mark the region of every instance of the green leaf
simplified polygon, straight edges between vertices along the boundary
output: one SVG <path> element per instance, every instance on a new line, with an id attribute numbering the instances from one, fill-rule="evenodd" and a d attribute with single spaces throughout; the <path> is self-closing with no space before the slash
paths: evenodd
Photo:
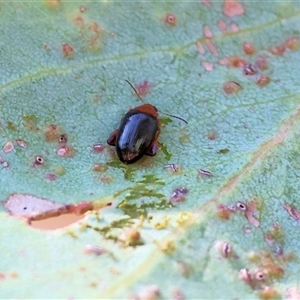
<path id="1" fill-rule="evenodd" d="M 299 150 L 300 110 L 299 63 L 300 4 L 296 1 L 272 2 L 267 1 L 181 2 L 74 2 L 47 0 L 43 2 L 1 2 L 0 7 L 1 22 L 0 61 L 1 68 L 0 101 L 0 191 L 2 204 L 0 214 L 0 293 L 2 298 L 22 298 L 181 299 L 233 298 L 248 299 L 299 298 L 298 228 L 300 219 L 299 184 Z M 160 111 L 185 118 L 189 124 L 162 116 L 159 140 L 161 147 L 155 157 L 146 156 L 133 165 L 124 165 L 118 160 L 114 148 L 106 145 L 106 140 L 118 126 L 128 109 L 142 105 L 124 79 L 133 84 L 146 102 L 156 106 Z M 86 212 L 85 217 L 74 224 L 57 230 L 40 231 L 36 220 L 54 215 Z"/>

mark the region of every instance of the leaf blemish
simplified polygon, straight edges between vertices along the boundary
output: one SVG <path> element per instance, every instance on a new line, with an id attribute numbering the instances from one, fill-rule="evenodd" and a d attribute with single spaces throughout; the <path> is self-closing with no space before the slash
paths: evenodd
<path id="1" fill-rule="evenodd" d="M 55 9 L 59 8 L 61 4 L 61 0 L 45 0 L 46 4 L 49 8 Z"/>
<path id="2" fill-rule="evenodd" d="M 223 11 L 224 15 L 225 15 L 229 17 L 233 17 L 239 15 L 244 14 L 244 9 L 242 5 L 242 4 L 235 0 L 225 0 L 224 4 L 223 5 Z"/>
<path id="3" fill-rule="evenodd" d="M 228 81 L 223 84 L 223 91 L 227 94 L 231 94 L 236 93 L 242 90 L 243 89 L 241 85 L 238 82 L 234 81 Z"/>
<path id="4" fill-rule="evenodd" d="M 93 149 L 94 153 L 100 153 L 104 151 L 105 147 L 103 144 L 99 143 L 93 145 Z"/>
<path id="5" fill-rule="evenodd" d="M 57 140 L 62 133 L 60 129 L 54 124 L 49 124 L 51 125 L 48 125 L 45 131 L 44 137 L 45 135 L 45 140 L 48 142 L 53 142 L 57 141 Z"/>
<path id="6" fill-rule="evenodd" d="M 3 147 L 2 149 L 4 153 L 8 153 L 14 150 L 14 146 L 12 142 L 10 141 L 8 141 Z"/>
<path id="7" fill-rule="evenodd" d="M 185 197 L 188 193 L 188 189 L 184 187 L 178 187 L 180 188 L 176 188 L 172 193 L 170 199 L 171 203 L 174 205 L 184 202 L 186 200 Z"/>
<path id="8" fill-rule="evenodd" d="M 82 13 L 86 12 L 87 8 L 84 6 L 82 5 L 79 7 L 79 11 Z"/>
<path id="9" fill-rule="evenodd" d="M 45 178 L 51 181 L 55 181 L 57 178 L 58 177 L 54 174 L 50 173 L 46 175 Z"/>
<path id="10" fill-rule="evenodd" d="M 164 166 L 164 169 L 171 170 L 173 174 L 174 173 L 177 173 L 182 169 L 176 164 L 168 164 Z"/>
<path id="11" fill-rule="evenodd" d="M 198 52 L 202 55 L 204 55 L 206 51 L 205 50 L 201 42 L 199 40 L 196 44 Z"/>
<path id="12" fill-rule="evenodd" d="M 200 175 L 200 176 L 205 178 L 206 177 L 212 177 L 213 175 L 210 171 L 202 169 L 199 169 L 198 171 L 198 175 Z"/>
<path id="13" fill-rule="evenodd" d="M 222 241 L 217 241 L 215 245 L 217 250 L 219 251 L 224 258 L 230 258 L 232 256 L 233 252 L 232 247 L 229 243 Z"/>
<path id="14" fill-rule="evenodd" d="M 165 23 L 171 26 L 176 26 L 177 24 L 177 19 L 175 15 L 171 13 L 170 13 L 166 15 L 165 18 Z"/>
<path id="15" fill-rule="evenodd" d="M 259 76 L 256 81 L 256 84 L 260 87 L 264 87 L 269 84 L 271 80 L 270 77 L 263 75 L 259 75 Z"/>
<path id="16" fill-rule="evenodd" d="M 250 63 L 249 63 L 245 65 L 243 69 L 245 75 L 254 75 L 258 72 L 257 71 L 254 65 Z"/>
<path id="17" fill-rule="evenodd" d="M 205 41 L 207 46 L 212 54 L 215 56 L 218 56 L 218 52 L 215 46 L 211 40 L 210 39 L 206 39 Z"/>
<path id="18" fill-rule="evenodd" d="M 206 70 L 207 71 L 212 71 L 214 66 L 212 63 L 203 61 L 202 64 L 202 65 Z"/>
<path id="19" fill-rule="evenodd" d="M 220 20 L 218 22 L 218 26 L 221 32 L 224 33 L 226 32 L 226 28 L 227 26 L 225 22 L 226 21 Z"/>
<path id="20" fill-rule="evenodd" d="M 63 145 L 63 146 L 57 149 L 56 153 L 57 155 L 62 157 L 69 158 L 74 157 L 75 153 L 75 149 L 71 146 Z"/>
<path id="21" fill-rule="evenodd" d="M 69 58 L 73 56 L 74 54 L 74 50 L 71 44 L 67 43 L 63 43 L 65 44 L 62 44 L 62 52 L 63 56 Z"/>
<path id="22" fill-rule="evenodd" d="M 105 249 L 100 247 L 96 245 L 90 244 L 86 244 L 88 245 L 85 245 L 84 249 L 84 253 L 88 255 L 92 255 L 91 254 L 98 256 L 103 254 L 107 252 Z"/>
<path id="23" fill-rule="evenodd" d="M 34 160 L 34 165 L 36 166 L 40 166 L 44 164 L 44 158 L 40 156 L 36 156 Z"/>
<path id="24" fill-rule="evenodd" d="M 66 134 L 61 134 L 58 139 L 58 143 L 61 144 L 66 144 L 68 140 L 68 138 Z"/>
<path id="25" fill-rule="evenodd" d="M 261 70 L 265 70 L 268 69 L 268 64 L 266 58 L 263 56 L 259 56 L 256 61 L 255 63 L 257 67 Z"/>
<path id="26" fill-rule="evenodd" d="M 245 42 L 243 45 L 243 49 L 245 54 L 247 55 L 251 55 L 254 54 L 255 50 L 255 49 L 254 45 L 248 42 Z"/>
<path id="27" fill-rule="evenodd" d="M 17 139 L 16 142 L 21 148 L 27 148 L 27 144 L 26 141 L 25 141 L 22 139 Z"/>
<path id="28" fill-rule="evenodd" d="M 233 208 L 226 206 L 222 204 L 221 204 L 217 206 L 217 214 L 220 219 L 225 220 L 229 220 L 231 215 L 231 214 L 235 213 L 235 210 Z"/>
<path id="29" fill-rule="evenodd" d="M 98 164 L 94 164 L 93 169 L 93 171 L 98 172 L 105 172 L 108 168 L 109 167 L 105 164 L 99 163 Z"/>
<path id="30" fill-rule="evenodd" d="M 208 25 L 205 25 L 203 28 L 203 32 L 205 37 L 208 38 L 213 38 L 213 35 Z"/>
<path id="31" fill-rule="evenodd" d="M 135 86 L 137 92 L 140 96 L 144 96 L 149 93 L 149 92 L 153 86 L 154 85 L 146 80 L 141 83 L 136 85 Z"/>

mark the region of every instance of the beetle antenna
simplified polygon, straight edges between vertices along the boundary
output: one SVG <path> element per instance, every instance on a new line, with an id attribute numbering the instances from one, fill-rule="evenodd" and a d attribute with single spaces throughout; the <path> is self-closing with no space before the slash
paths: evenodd
<path id="1" fill-rule="evenodd" d="M 141 97 L 138 93 L 133 85 L 126 79 L 124 80 L 129 84 L 136 94 L 139 99 L 145 104 L 147 103 L 141 98 Z"/>
<path id="2" fill-rule="evenodd" d="M 132 84 L 126 79 L 124 80 L 129 84 L 136 94 L 139 99 L 145 104 L 147 103 L 140 97 L 140 96 Z M 174 115 L 159 111 L 159 112 L 169 116 L 172 117 L 173 117 L 182 121 L 186 123 L 187 124 L 189 123 L 184 119 L 180 117 Z"/>
<path id="3" fill-rule="evenodd" d="M 170 114 L 160 111 L 159 112 L 169 116 L 172 117 L 173 117 L 182 121 L 187 124 L 189 123 L 184 119 L 180 117 Z"/>

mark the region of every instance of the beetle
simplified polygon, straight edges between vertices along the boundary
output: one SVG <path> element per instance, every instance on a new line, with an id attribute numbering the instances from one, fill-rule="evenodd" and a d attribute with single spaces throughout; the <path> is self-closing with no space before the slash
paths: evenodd
<path id="1" fill-rule="evenodd" d="M 112 146 L 115 146 L 117 154 L 121 162 L 128 164 L 136 162 L 144 155 L 155 156 L 158 148 L 158 139 L 160 132 L 158 117 L 158 109 L 152 105 L 144 102 L 131 83 L 127 79 L 126 81 L 135 92 L 138 97 L 144 104 L 129 110 L 121 121 L 119 128 L 112 133 L 107 140 L 107 143 Z M 184 119 L 165 113 L 170 116 L 177 118 L 187 123 Z"/>

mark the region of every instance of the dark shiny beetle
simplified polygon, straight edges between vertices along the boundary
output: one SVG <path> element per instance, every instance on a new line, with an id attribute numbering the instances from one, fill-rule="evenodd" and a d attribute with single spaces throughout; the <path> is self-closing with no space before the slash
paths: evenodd
<path id="1" fill-rule="evenodd" d="M 155 156 L 157 151 L 158 145 L 157 146 L 158 137 L 160 132 L 158 118 L 158 111 L 156 107 L 150 104 L 144 104 L 129 110 L 121 122 L 119 129 L 114 131 L 110 136 L 107 141 L 108 144 L 116 147 L 117 154 L 121 162 L 128 164 L 134 163 L 144 155 Z M 139 98 L 144 102 L 130 82 L 126 80 L 133 89 Z M 179 119 L 187 123 L 184 119 L 169 114 L 168 115 Z"/>
<path id="2" fill-rule="evenodd" d="M 158 113 L 156 107 L 149 104 L 144 104 L 128 111 L 127 113 L 121 122 L 119 129 L 114 131 L 110 136 L 107 141 L 108 144 L 116 147 L 116 151 L 119 158 L 122 162 L 128 164 L 133 163 L 140 159 L 144 154 L 152 156 L 156 155 L 157 149 L 157 141 L 159 134 Z"/>

